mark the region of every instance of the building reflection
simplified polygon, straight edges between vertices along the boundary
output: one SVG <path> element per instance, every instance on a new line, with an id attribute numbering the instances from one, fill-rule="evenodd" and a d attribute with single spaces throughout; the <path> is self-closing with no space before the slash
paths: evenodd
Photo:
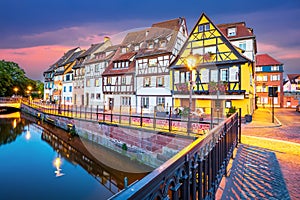
<path id="1" fill-rule="evenodd" d="M 22 120 L 20 116 L 20 112 L 14 112 L 12 113 L 4 113 L 6 114 L 1 113 L 0 116 L 0 145 L 2 145 L 10 143 L 16 140 L 17 137 L 23 133 L 24 127 L 26 126 L 25 122 L 26 124 L 25 120 Z"/>
<path id="2" fill-rule="evenodd" d="M 54 159 L 53 164 L 56 168 L 55 172 L 56 176 L 60 176 L 64 175 L 61 168 L 62 162 L 62 158 L 69 161 L 75 165 L 78 164 L 81 166 L 100 183 L 113 193 L 116 193 L 124 188 L 124 180 L 128 178 L 128 185 L 139 179 L 143 178 L 148 173 L 130 173 L 122 171 L 117 170 L 109 166 L 107 166 L 102 163 L 97 159 L 96 159 L 87 151 L 85 147 L 82 143 L 79 137 L 72 138 L 70 141 L 70 137 L 67 132 L 61 133 L 57 133 L 55 130 L 55 134 L 45 128 L 42 134 L 42 139 L 52 146 L 54 150 L 58 153 L 58 156 Z M 98 150 L 101 151 L 101 149 Z"/>

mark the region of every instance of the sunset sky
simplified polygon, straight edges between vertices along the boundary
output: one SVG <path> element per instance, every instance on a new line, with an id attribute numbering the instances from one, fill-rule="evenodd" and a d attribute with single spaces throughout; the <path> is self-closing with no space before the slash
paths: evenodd
<path id="1" fill-rule="evenodd" d="M 119 33 L 137 28 L 148 27 L 154 23 L 179 17 L 186 17 L 189 33 L 203 11 L 215 24 L 245 21 L 248 27 L 253 28 L 258 42 L 258 53 L 267 53 L 276 59 L 284 63 L 285 74 L 290 73 L 300 73 L 300 0 L 254 0 L 250 1 L 232 0 L 221 1 L 201 0 L 112 0 L 108 1 L 96 0 L 53 0 L 49 1 L 43 0 L 0 0 L 1 11 L 0 16 L 0 60 L 12 61 L 18 63 L 20 67 L 24 69 L 28 77 L 37 80 L 43 80 L 43 72 L 48 69 L 50 65 L 57 61 L 67 50 L 79 46 L 83 49 L 87 49 L 91 44 L 102 42 L 104 36 L 109 36 L 117 43 L 124 34 Z"/>

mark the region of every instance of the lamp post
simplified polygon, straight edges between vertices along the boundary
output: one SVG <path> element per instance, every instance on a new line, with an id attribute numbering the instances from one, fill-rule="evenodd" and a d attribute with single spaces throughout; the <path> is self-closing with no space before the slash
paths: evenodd
<path id="1" fill-rule="evenodd" d="M 189 71 L 190 72 L 189 77 L 190 86 L 189 97 L 189 104 L 188 117 L 187 132 L 188 134 L 192 133 L 191 118 L 192 100 L 193 83 L 192 78 L 192 73 L 195 68 L 197 64 L 197 59 L 191 52 L 189 56 L 185 59 L 185 65 Z"/>
<path id="2" fill-rule="evenodd" d="M 58 85 L 59 97 L 59 101 L 58 110 L 58 114 L 61 114 L 61 95 L 62 87 L 62 83 L 59 83 Z"/>

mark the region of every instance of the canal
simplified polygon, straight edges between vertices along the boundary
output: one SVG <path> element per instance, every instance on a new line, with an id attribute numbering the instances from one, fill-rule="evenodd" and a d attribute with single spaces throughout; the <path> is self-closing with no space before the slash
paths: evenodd
<path id="1" fill-rule="evenodd" d="M 142 178 L 154 169 L 134 161 L 127 157 L 99 145 L 75 136 L 71 137 L 70 134 L 49 124 L 37 120 L 37 119 L 19 112 L 7 114 L 0 114 L 0 199 L 106 199 L 124 188 L 124 182 L 128 182 L 128 185 Z"/>

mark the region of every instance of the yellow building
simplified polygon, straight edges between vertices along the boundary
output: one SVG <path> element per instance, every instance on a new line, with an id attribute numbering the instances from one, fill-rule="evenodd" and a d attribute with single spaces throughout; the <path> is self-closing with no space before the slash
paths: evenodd
<path id="1" fill-rule="evenodd" d="M 253 79 L 254 75 L 253 66 L 253 62 L 242 55 L 241 49 L 234 47 L 211 20 L 204 14 L 202 14 L 189 36 L 178 56 L 170 65 L 171 70 L 170 74 L 173 94 L 173 107 L 190 107 L 192 111 L 198 108 L 202 108 L 208 114 L 217 115 L 221 117 L 225 116 L 228 112 L 230 107 L 242 108 L 242 116 L 253 113 L 255 100 L 254 93 L 254 83 Z"/>

